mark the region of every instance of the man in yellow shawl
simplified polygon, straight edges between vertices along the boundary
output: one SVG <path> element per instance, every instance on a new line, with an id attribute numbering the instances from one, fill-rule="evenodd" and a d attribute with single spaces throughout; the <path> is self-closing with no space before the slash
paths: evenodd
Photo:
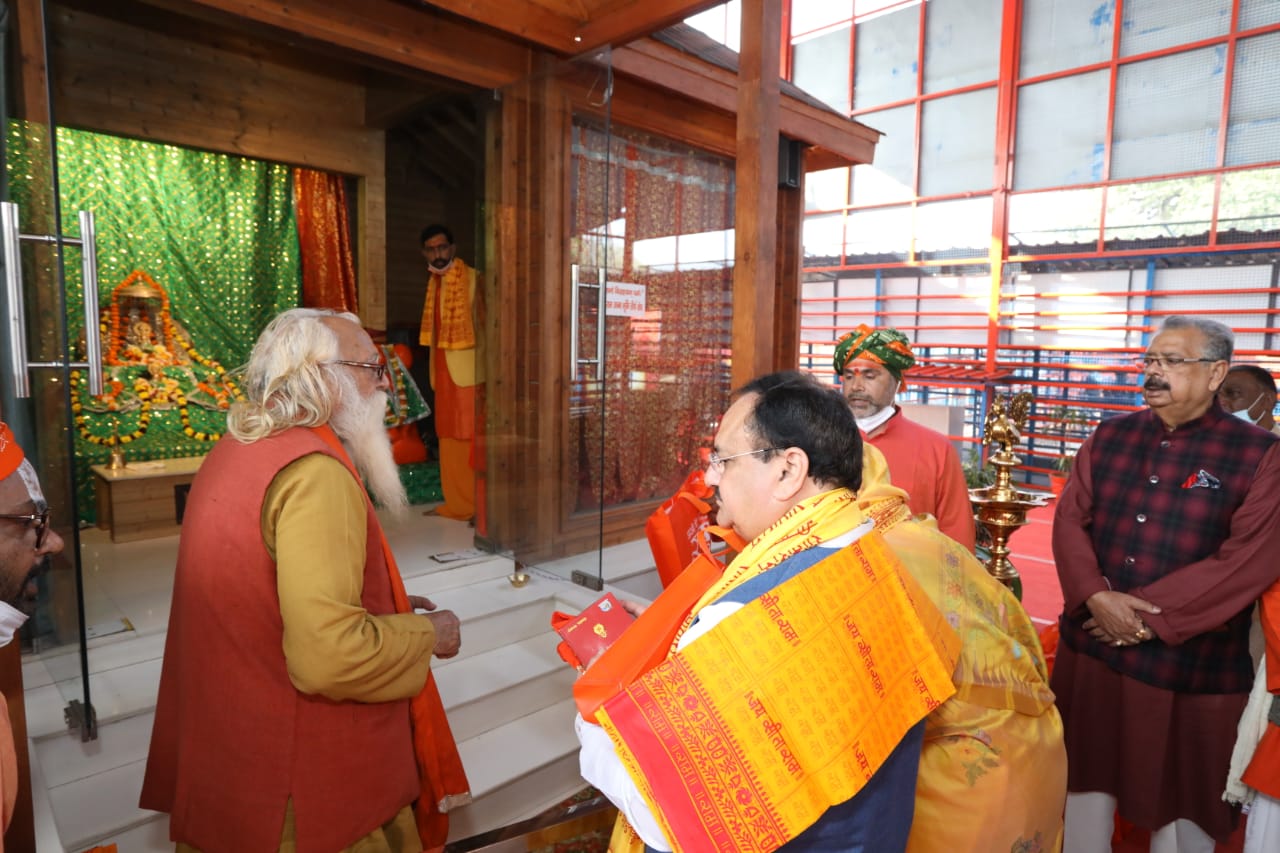
<path id="1" fill-rule="evenodd" d="M 435 396 L 434 417 L 439 446 L 441 484 L 445 503 L 436 509 L 437 514 L 449 518 L 469 521 L 475 515 L 475 482 L 473 452 L 475 432 L 475 387 L 479 381 L 475 314 L 476 272 L 457 257 L 453 234 L 447 227 L 435 223 L 422 230 L 419 241 L 429 269 L 429 278 L 422 316 L 419 343 L 431 349 L 429 377 Z"/>
<path id="2" fill-rule="evenodd" d="M 959 656 L 959 637 L 885 544 L 856 500 L 862 469 L 861 443 L 849 408 L 838 393 L 797 372 L 766 376 L 747 385 L 722 418 L 706 479 L 718 491 L 718 521 L 748 541 L 735 560 L 699 590 L 682 587 L 683 574 L 584 675 L 578 685 L 582 775 L 617 804 L 639 839 L 650 849 L 692 851 L 846 850 L 891 851 L 904 849 L 912 823 L 914 794 L 927 716 L 955 692 L 950 679 Z M 670 636 L 651 617 L 675 612 L 675 647 L 658 648 L 657 663 L 600 703 L 588 702 L 582 687 L 627 664 L 612 657 L 633 650 L 635 635 Z M 636 843 L 621 830 L 614 835 L 615 850 Z M 687 598 L 673 609 L 671 597 Z"/>
<path id="3" fill-rule="evenodd" d="M 749 383 L 722 419 L 707 481 L 718 488 L 718 521 L 750 540 L 722 575 L 705 583 L 701 594 L 672 585 L 580 680 L 578 690 L 583 775 L 617 803 L 628 824 L 615 833 L 613 849 L 695 850 L 988 851 L 1035 853 L 1060 849 L 1066 772 L 1062 735 L 1034 629 L 1016 601 L 966 550 L 938 532 L 934 522 L 913 519 L 902 491 L 890 485 L 882 455 L 862 445 L 841 397 L 802 374 L 782 372 Z M 690 598 L 673 648 L 656 655 L 662 661 L 637 678 L 620 677 L 616 694 L 599 704 L 586 695 L 628 668 L 610 657 L 616 650 L 635 651 L 635 630 L 660 635 L 663 627 L 645 623 L 657 611 L 670 614 L 672 593 Z"/>

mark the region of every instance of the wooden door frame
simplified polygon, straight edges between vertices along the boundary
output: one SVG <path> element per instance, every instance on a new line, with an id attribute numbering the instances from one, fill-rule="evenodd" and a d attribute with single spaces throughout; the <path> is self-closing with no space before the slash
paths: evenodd
<path id="1" fill-rule="evenodd" d="M 488 122 L 486 226 L 494 238 L 487 243 L 486 268 L 492 271 L 486 332 L 494 343 L 487 351 L 486 475 L 491 544 L 514 551 L 519 560 L 550 559 L 636 539 L 660 498 L 606 510 L 602 521 L 597 512 L 573 512 L 575 489 L 563 479 L 568 457 L 573 449 L 568 412 L 571 390 L 568 372 L 570 317 L 571 165 L 571 142 L 574 117 L 594 113 L 588 90 L 571 75 L 557 75 L 550 60 L 539 74 L 507 91 Z M 615 78 L 611 122 L 732 158 L 736 147 L 734 116 L 624 78 Z M 772 369 L 794 368 L 798 344 L 803 186 L 777 190 L 775 270 L 771 288 L 772 321 L 763 332 L 771 338 Z M 730 343 L 734 360 L 759 348 L 758 340 L 739 340 L 736 334 Z"/>

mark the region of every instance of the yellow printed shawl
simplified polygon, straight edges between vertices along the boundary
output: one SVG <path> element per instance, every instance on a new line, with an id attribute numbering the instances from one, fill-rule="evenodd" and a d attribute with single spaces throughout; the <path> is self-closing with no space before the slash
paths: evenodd
<path id="1" fill-rule="evenodd" d="M 675 851 L 771 851 L 810 827 L 829 806 L 848 800 L 862 788 L 909 729 L 954 693 L 950 677 L 959 653 L 959 638 L 874 531 L 755 599 L 607 701 L 597 716 Z M 790 556 L 851 531 L 866 518 L 848 490 L 834 490 L 802 502 L 745 548 L 687 617 L 686 628 L 698 610 L 740 584 L 782 563 Z"/>
<path id="2" fill-rule="evenodd" d="M 446 350 L 472 349 L 477 345 L 472 316 L 475 280 L 474 273 L 461 259 L 455 258 L 451 267 L 442 275 L 434 273 L 430 274 L 422 318 L 419 341 L 421 345 Z M 437 288 L 440 292 L 439 340 L 436 339 L 432 314 L 436 306 Z"/>

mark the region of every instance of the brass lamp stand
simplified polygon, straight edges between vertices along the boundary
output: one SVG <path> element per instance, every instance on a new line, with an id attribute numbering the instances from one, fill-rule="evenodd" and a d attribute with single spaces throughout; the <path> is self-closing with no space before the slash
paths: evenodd
<path id="1" fill-rule="evenodd" d="M 127 467 L 127 463 L 120 440 L 119 431 L 119 424 L 118 420 L 113 418 L 113 439 L 110 452 L 109 462 L 107 466 L 108 470 L 118 471 Z"/>
<path id="2" fill-rule="evenodd" d="M 1029 392 L 1022 392 L 1012 397 L 995 396 L 988 409 L 984 427 L 984 444 L 996 448 L 988 460 L 996 467 L 996 479 L 993 485 L 969 490 L 971 502 L 976 506 L 978 519 L 991 536 L 992 543 L 987 568 L 994 577 L 1012 588 L 1020 577 L 1009 561 L 1008 540 L 1012 533 L 1025 524 L 1028 510 L 1048 504 L 1049 495 L 1041 492 L 1018 491 L 1011 483 L 1011 469 L 1021 461 L 1013 452 L 1013 447 L 1020 443 L 1032 397 Z"/>

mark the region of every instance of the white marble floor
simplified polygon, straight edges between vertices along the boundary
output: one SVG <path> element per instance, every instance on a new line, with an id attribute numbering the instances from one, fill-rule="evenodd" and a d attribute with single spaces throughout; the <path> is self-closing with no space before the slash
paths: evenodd
<path id="1" fill-rule="evenodd" d="M 57 649 L 24 658 L 23 668 L 36 804 L 38 850 L 76 852 L 80 846 L 64 847 L 59 838 L 78 838 L 69 821 L 81 827 L 113 822 L 125 830 L 112 838 L 122 852 L 171 849 L 149 814 L 136 809 L 137 787 L 121 778 L 125 767 L 145 760 L 166 632 L 178 536 L 114 545 L 103 530 L 83 530 L 81 538 L 91 697 L 100 725 L 109 725 L 111 737 L 87 745 L 67 736 L 63 712 L 68 700 L 80 696 L 75 649 Z M 400 522 L 385 521 L 388 537 L 405 578 L 450 571 L 451 565 L 437 557 L 472 550 L 474 530 L 461 523 L 441 518 L 416 507 Z M 642 540 L 606 550 L 604 559 L 594 552 L 532 569 L 536 581 L 564 585 L 574 568 L 593 575 L 602 564 L 611 583 L 641 599 L 657 594 L 646 543 Z M 436 597 L 441 606 L 453 607 L 448 597 Z M 472 554 L 461 563 L 484 558 Z M 460 600 L 465 621 L 466 600 Z"/>

